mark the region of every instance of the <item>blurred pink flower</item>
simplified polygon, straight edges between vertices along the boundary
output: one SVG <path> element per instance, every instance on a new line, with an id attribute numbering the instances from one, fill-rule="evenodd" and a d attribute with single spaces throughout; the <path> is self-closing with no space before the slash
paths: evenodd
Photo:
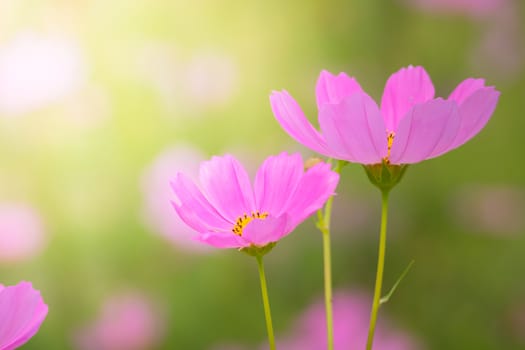
<path id="1" fill-rule="evenodd" d="M 239 78 L 238 67 L 232 55 L 225 51 L 213 49 L 201 50 L 193 54 L 189 59 L 185 59 L 176 47 L 170 44 L 152 42 L 145 45 L 139 50 L 137 57 L 137 70 L 141 78 L 154 87 L 166 107 L 172 112 L 177 113 L 180 117 L 200 115 L 205 114 L 192 112 L 201 112 L 202 109 L 219 107 L 227 103 L 233 98 L 239 87 Z"/>
<path id="2" fill-rule="evenodd" d="M 184 174 L 178 173 L 172 183 L 176 198 L 173 204 L 178 214 L 184 222 L 198 232 L 197 240 L 219 248 L 237 248 L 254 246 L 261 247 L 277 241 L 292 231 L 295 227 L 323 205 L 328 198 L 333 194 L 339 179 L 338 174 L 330 170 L 330 165 L 321 162 L 305 172 L 300 154 L 290 155 L 283 153 L 266 159 L 258 170 L 253 187 L 245 170 L 233 156 L 214 157 L 200 166 L 200 178 L 201 190 Z"/>
<path id="3" fill-rule="evenodd" d="M 334 240 L 343 239 L 354 239 L 367 233 L 374 229 L 376 224 L 374 207 L 369 197 L 351 189 L 349 192 L 339 194 L 334 199 L 332 210 L 331 230 Z"/>
<path id="4" fill-rule="evenodd" d="M 206 157 L 196 148 L 188 146 L 178 146 L 169 148 L 156 157 L 151 165 L 148 166 L 141 179 L 141 187 L 143 194 L 144 201 L 142 217 L 146 225 L 154 232 L 159 234 L 169 240 L 176 246 L 183 249 L 188 249 L 192 251 L 206 251 L 206 247 L 190 238 L 194 236 L 194 231 L 176 216 L 173 215 L 173 207 L 171 203 L 173 196 L 170 190 L 170 182 L 173 177 L 173 172 L 183 172 L 193 179 L 197 178 L 199 164 Z"/>
<path id="5" fill-rule="evenodd" d="M 508 328 L 515 339 L 521 344 L 525 346 L 525 303 L 521 297 L 513 302 L 512 302 L 506 313 L 506 322 L 507 330 Z"/>
<path id="6" fill-rule="evenodd" d="M 398 71 L 389 78 L 384 90 L 380 108 L 362 89 L 356 80 L 342 73 L 336 76 L 323 70 L 317 82 L 316 93 L 321 133 L 316 130 L 306 118 L 298 104 L 286 91 L 278 92 L 274 91 L 270 98 L 272 109 L 276 118 L 284 129 L 297 141 L 317 152 L 333 158 L 364 164 L 380 164 L 384 159 L 393 164 L 406 164 L 415 163 L 441 155 L 465 143 L 479 132 L 487 123 L 495 108 L 500 93 L 492 87 L 485 87 L 483 79 L 466 79 L 456 87 L 447 100 L 440 98 L 434 99 L 434 88 L 429 76 L 423 68 L 409 66 Z"/>
<path id="7" fill-rule="evenodd" d="M 371 299 L 362 294 L 343 291 L 334 293 L 333 302 L 334 344 L 335 349 L 365 349 L 368 332 L 368 323 L 370 312 Z M 292 330 L 292 335 L 278 343 L 278 348 L 289 350 L 320 350 L 326 348 L 325 302 L 320 300 L 312 305 L 302 314 Z M 374 345 L 374 350 L 414 350 L 421 349 L 420 345 L 409 334 L 399 331 L 384 323 L 379 322 L 376 328 L 376 335 Z"/>
<path id="8" fill-rule="evenodd" d="M 77 349 L 84 350 L 146 350 L 155 347 L 161 339 L 164 326 L 162 319 L 152 302 L 144 296 L 137 293 L 126 293 L 113 296 L 106 300 L 98 317 L 92 324 L 80 330 L 75 336 L 74 341 Z"/>
<path id="9" fill-rule="evenodd" d="M 0 262 L 15 262 L 29 259 L 40 253 L 43 248 L 45 241 L 45 237 L 43 225 L 41 218 L 35 209 L 30 206 L 25 204 L 9 203 L 0 203 Z"/>
<path id="10" fill-rule="evenodd" d="M 221 344 L 213 346 L 208 350 L 247 350 L 249 349 L 245 347 L 238 344 L 233 344 L 226 343 L 228 344 Z"/>
<path id="11" fill-rule="evenodd" d="M 491 16 L 483 24 L 481 38 L 471 52 L 471 61 L 475 69 L 492 74 L 496 77 L 502 79 L 518 79 L 524 66 L 525 52 L 525 43 L 523 39 L 523 23 L 519 9 L 516 4 L 513 2 L 492 12 Z"/>
<path id="12" fill-rule="evenodd" d="M 184 90 L 196 106 L 212 106 L 221 105 L 229 101 L 237 89 L 238 83 L 238 76 L 237 67 L 232 58 L 228 54 L 212 51 L 207 52 L 202 52 L 194 57 L 189 63 L 185 71 L 185 86 Z"/>
<path id="13" fill-rule="evenodd" d="M 437 13 L 469 15 L 476 18 L 488 16 L 492 14 L 496 10 L 507 4 L 509 0 L 405 0 L 403 1 L 425 11 Z"/>
<path id="14" fill-rule="evenodd" d="M 419 10 L 441 15 L 462 15 L 470 17 L 478 22 L 480 35 L 470 53 L 469 61 L 476 71 L 483 71 L 485 75 L 498 79 L 516 79 L 524 68 L 525 46 L 522 36 L 522 23 L 519 5 L 517 0 L 399 0 L 402 2 Z"/>
<path id="15" fill-rule="evenodd" d="M 85 80 L 86 68 L 79 48 L 75 42 L 68 38 L 59 36 L 52 36 L 26 32 L 18 35 L 0 48 L 0 114 L 13 115 L 26 113 L 42 107 L 50 103 L 54 103 L 78 88 Z"/>
<path id="16" fill-rule="evenodd" d="M 32 288 L 31 282 L 21 282 L 14 286 L 4 286 L 0 284 L 0 350 L 7 350 L 15 349 L 26 343 L 38 331 L 48 312 L 48 307 L 44 302 L 39 291 Z"/>
<path id="17" fill-rule="evenodd" d="M 491 234 L 499 236 L 514 236 L 522 233 L 525 229 L 525 218 L 523 214 L 525 211 L 525 189 L 506 185 L 487 186 L 489 185 L 479 185 L 477 186 L 471 186 L 460 190 L 453 198 L 454 202 L 451 208 L 453 208 L 453 214 L 460 226 L 465 230 L 471 232 L 478 232 Z"/>

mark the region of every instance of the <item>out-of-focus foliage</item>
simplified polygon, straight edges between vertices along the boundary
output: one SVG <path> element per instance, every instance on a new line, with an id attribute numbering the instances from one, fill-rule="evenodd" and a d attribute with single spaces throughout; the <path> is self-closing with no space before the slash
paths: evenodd
<path id="1" fill-rule="evenodd" d="M 169 229 L 175 237 L 179 225 L 174 211 L 170 223 L 170 176 L 179 170 L 195 173 L 195 163 L 214 154 L 233 153 L 253 170 L 267 155 L 286 150 L 311 155 L 282 131 L 272 115 L 267 97 L 272 89 L 288 89 L 313 121 L 316 117 L 314 84 L 321 69 L 348 72 L 378 101 L 387 76 L 407 64 L 423 65 L 432 77 L 438 96 L 446 96 L 464 77 L 481 77 L 502 92 L 499 104 L 488 126 L 468 144 L 442 157 L 411 166 L 401 184 L 392 193 L 385 281 L 387 289 L 413 258 L 417 261 L 381 314 L 430 349 L 519 349 L 525 346 L 524 268 L 525 264 L 525 168 L 523 158 L 525 121 L 524 6 L 519 0 L 482 1 L 490 10 L 472 8 L 477 2 L 459 1 L 465 5 L 450 8 L 451 1 L 296 1 L 100 1 L 48 1 L 0 0 L 0 219 L 8 208 L 26 208 L 27 212 L 9 221 L 15 247 L 24 251 L 17 259 L 0 259 L 0 283 L 7 285 L 28 279 L 41 291 L 50 311 L 39 332 L 24 349 L 70 349 L 79 344 L 79 335 L 108 313 L 106 301 L 130 290 L 148 301 L 147 322 L 130 325 L 133 333 L 155 332 L 152 349 L 210 349 L 219 344 L 239 344 L 254 349 L 266 339 L 255 261 L 233 250 L 197 249 L 180 238 L 165 239 Z M 335 288 L 349 288 L 372 293 L 379 219 L 379 192 L 369 184 L 359 165 L 345 167 L 334 205 L 333 251 Z M 321 238 L 311 219 L 279 244 L 266 259 L 274 322 L 277 335 L 285 338 L 297 316 L 322 294 Z M 0 232 L 0 243 L 8 233 Z"/>

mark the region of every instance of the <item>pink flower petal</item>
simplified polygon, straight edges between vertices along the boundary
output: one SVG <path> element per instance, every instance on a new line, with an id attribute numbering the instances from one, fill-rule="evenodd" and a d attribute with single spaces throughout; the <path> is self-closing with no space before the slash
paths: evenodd
<path id="1" fill-rule="evenodd" d="M 382 158 L 386 155 L 387 149 L 387 138 L 385 126 L 377 105 L 369 96 L 364 93 L 356 93 L 351 96 L 346 98 L 339 104 L 328 104 L 323 106 L 319 113 L 319 119 L 322 131 L 327 141 L 328 145 L 338 153 L 342 155 L 339 159 L 349 160 L 348 161 L 366 164 L 380 163 Z"/>
<path id="2" fill-rule="evenodd" d="M 209 227 L 206 223 L 201 221 L 196 212 L 194 212 L 192 207 L 184 204 L 179 204 L 174 201 L 170 202 L 181 220 L 189 227 L 198 232 L 203 233 L 211 231 L 216 231 L 223 232 L 227 229 L 218 229 L 214 227 Z M 229 225 L 233 225 L 233 223 Z"/>
<path id="3" fill-rule="evenodd" d="M 390 162 L 393 164 L 405 164 L 416 163 L 426 159 L 434 157 L 449 150 L 452 143 L 457 134 L 459 127 L 459 118 L 456 103 L 452 101 L 447 101 L 440 98 L 426 103 L 415 106 L 400 123 L 391 149 Z"/>
<path id="4" fill-rule="evenodd" d="M 329 156 L 331 156 L 331 152 L 327 148 L 326 143 L 323 137 L 311 124 L 305 116 L 297 102 L 285 91 L 279 92 L 275 91 L 271 93 L 270 100 L 271 106 L 275 117 L 285 131 L 297 141 L 307 147 L 319 153 Z"/>
<path id="5" fill-rule="evenodd" d="M 223 233 L 210 232 L 206 233 L 200 234 L 195 238 L 199 241 L 218 248 L 235 248 L 246 247 L 250 246 L 250 242 L 242 237 L 232 233 Z"/>
<path id="6" fill-rule="evenodd" d="M 401 120 L 405 115 L 414 105 L 431 100 L 434 96 L 434 88 L 431 79 L 425 70 L 419 66 L 416 67 L 411 66 L 400 69 L 399 71 L 390 76 L 385 86 L 381 102 L 381 112 L 385 121 L 387 131 L 396 131 Z"/>
<path id="7" fill-rule="evenodd" d="M 178 173 L 171 184 L 176 196 L 176 200 L 172 203 L 182 220 L 189 226 L 199 232 L 206 232 L 218 229 L 229 230 L 232 226 L 234 222 L 229 222 L 221 216 L 213 206 L 207 200 L 193 182 L 182 173 Z"/>
<path id="8" fill-rule="evenodd" d="M 289 219 L 288 215 L 285 214 L 277 218 L 270 216 L 262 220 L 253 220 L 243 229 L 243 238 L 245 239 L 254 245 L 259 246 L 264 246 L 272 242 L 276 242 L 286 234 L 290 232 L 287 229 Z"/>
<path id="9" fill-rule="evenodd" d="M 280 216 L 285 208 L 302 176 L 304 171 L 303 163 L 300 154 L 289 155 L 284 152 L 277 156 L 271 156 L 267 158 L 258 170 L 255 178 L 254 189 L 258 211 L 269 212 L 274 216 Z"/>
<path id="10" fill-rule="evenodd" d="M 5 350 L 9 350 L 14 349 L 24 344 L 36 333 L 47 314 L 49 308 L 44 303 L 39 291 L 35 290 L 29 282 L 20 282 L 18 285 L 5 287 L 0 290 L 0 321 L 0 349 Z"/>
<path id="11" fill-rule="evenodd" d="M 340 73 L 336 76 L 327 71 L 323 70 L 318 79 L 316 87 L 316 98 L 319 111 L 324 104 L 336 104 L 341 102 L 345 98 L 357 92 L 364 92 L 357 81 L 353 78 L 348 77 L 348 75 L 344 73 Z"/>
<path id="12" fill-rule="evenodd" d="M 451 149 L 458 147 L 468 141 L 480 131 L 487 123 L 494 111 L 499 98 L 500 93 L 492 87 L 487 87 L 478 90 L 465 99 L 459 107 L 459 114 L 461 122 L 460 128 L 456 138 L 450 148 Z"/>
<path id="13" fill-rule="evenodd" d="M 255 202 L 253 192 L 248 174 L 242 166 L 236 159 L 229 155 L 221 157 L 214 157 L 210 160 L 202 163 L 200 169 L 200 182 L 209 201 L 223 217 L 230 221 L 235 222 L 240 215 L 252 213 L 255 209 Z"/>
<path id="14" fill-rule="evenodd" d="M 463 102 L 469 97 L 476 91 L 484 87 L 484 79 L 478 79 L 468 78 L 461 82 L 454 90 L 449 96 L 448 100 L 455 100 L 459 106 Z"/>
<path id="15" fill-rule="evenodd" d="M 288 203 L 288 208 L 284 210 L 290 217 L 289 226 L 288 230 L 291 231 L 300 223 L 314 212 L 322 207 L 329 197 L 333 195 L 339 180 L 339 175 L 330 169 L 330 164 L 320 163 L 310 169 L 304 174 L 291 199 Z"/>

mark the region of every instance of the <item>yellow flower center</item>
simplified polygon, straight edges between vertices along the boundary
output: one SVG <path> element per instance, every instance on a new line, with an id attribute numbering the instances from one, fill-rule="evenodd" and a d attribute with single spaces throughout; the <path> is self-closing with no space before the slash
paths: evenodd
<path id="1" fill-rule="evenodd" d="M 395 137 L 395 133 L 393 132 L 388 132 L 387 135 L 387 155 L 384 159 L 386 163 L 387 162 L 388 163 L 391 152 L 392 145 Z"/>
<path id="2" fill-rule="evenodd" d="M 256 219 L 262 220 L 268 217 L 268 213 L 256 211 L 251 213 L 251 215 L 249 215 L 245 214 L 237 219 L 235 224 L 231 231 L 238 236 L 242 236 L 243 229 L 253 220 Z"/>

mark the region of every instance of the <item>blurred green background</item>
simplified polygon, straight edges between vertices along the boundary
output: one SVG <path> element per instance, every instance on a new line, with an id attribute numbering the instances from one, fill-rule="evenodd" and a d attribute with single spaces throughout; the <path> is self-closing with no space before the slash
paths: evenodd
<path id="1" fill-rule="evenodd" d="M 386 290 L 413 258 L 415 265 L 380 315 L 418 339 L 428 349 L 525 349 L 525 170 L 523 154 L 525 143 L 524 7 L 521 1 L 481 1 L 467 7 L 417 5 L 417 1 L 183 1 L 147 0 L 0 1 L 0 203 L 29 205 L 42 221 L 42 238 L 34 254 L 0 261 L 0 282 L 7 285 L 30 279 L 49 305 L 49 313 L 39 332 L 23 349 L 73 349 L 79 331 L 99 317 L 104 300 L 118 292 L 131 290 L 149 297 L 161 316 L 162 328 L 152 349 L 212 349 L 216 344 L 235 343 L 255 349 L 266 337 L 255 261 L 233 250 L 200 250 L 185 243 L 189 236 L 169 241 L 165 233 L 179 234 L 170 224 L 169 185 L 151 185 L 152 178 L 168 178 L 190 161 L 159 166 L 161 175 L 150 175 L 161 154 L 182 148 L 203 157 L 230 152 L 254 170 L 266 156 L 286 150 L 314 155 L 296 143 L 279 127 L 271 112 L 268 97 L 272 89 L 288 89 L 313 121 L 316 117 L 314 86 L 320 70 L 343 71 L 354 77 L 379 102 L 386 78 L 408 64 L 423 65 L 433 79 L 437 96 L 446 96 L 466 77 L 481 77 L 501 91 L 500 103 L 486 128 L 463 147 L 440 157 L 410 167 L 402 183 L 392 192 L 385 280 Z M 372 294 L 380 213 L 380 193 L 370 185 L 360 165 L 345 167 L 335 203 L 333 238 L 334 288 L 358 289 Z M 323 293 L 321 237 L 311 218 L 278 245 L 266 260 L 276 334 L 285 334 L 300 312 Z M 485 10 L 475 7 L 489 2 Z"/>

